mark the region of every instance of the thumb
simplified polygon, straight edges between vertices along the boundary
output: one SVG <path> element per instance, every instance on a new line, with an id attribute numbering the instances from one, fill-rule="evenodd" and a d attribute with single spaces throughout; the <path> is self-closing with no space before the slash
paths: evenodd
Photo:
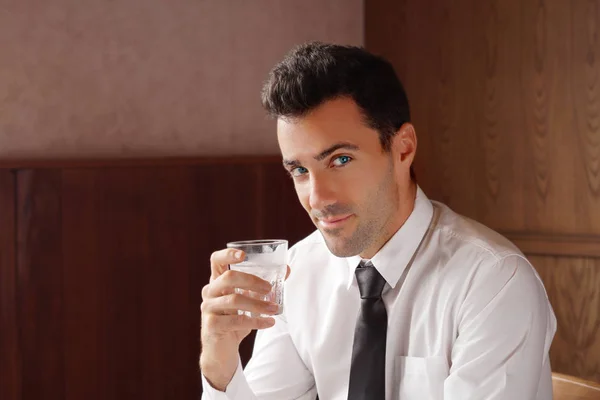
<path id="1" fill-rule="evenodd" d="M 291 272 L 291 270 L 289 266 L 287 266 L 287 270 L 285 278 L 286 281 L 289 276 Z"/>

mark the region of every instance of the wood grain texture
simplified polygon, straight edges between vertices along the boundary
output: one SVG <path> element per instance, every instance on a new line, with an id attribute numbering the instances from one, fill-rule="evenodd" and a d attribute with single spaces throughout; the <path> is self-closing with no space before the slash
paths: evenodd
<path id="1" fill-rule="evenodd" d="M 210 275 L 209 256 L 212 251 L 224 247 L 227 241 L 238 237 L 247 238 L 257 236 L 254 169 L 231 166 L 206 166 L 194 168 L 139 168 L 104 170 L 65 170 L 65 205 L 70 211 L 64 218 L 65 230 L 64 247 L 72 249 L 65 260 L 65 271 L 68 278 L 65 294 L 71 323 L 68 332 L 71 345 L 67 352 L 68 380 L 71 389 L 70 398 L 113 399 L 140 398 L 151 399 L 190 398 L 190 394 L 199 392 L 197 364 L 199 349 L 199 309 L 201 289 Z M 85 289 L 81 282 L 93 283 L 94 290 Z"/>
<path id="2" fill-rule="evenodd" d="M 19 347 L 18 310 L 16 256 L 15 252 L 16 248 L 16 217 L 15 212 L 16 202 L 15 193 L 16 189 L 14 172 L 9 171 L 0 171 L 0 227 L 0 285 L 0 398 L 8 400 L 21 400 L 21 369 Z"/>
<path id="3" fill-rule="evenodd" d="M 583 212 L 588 211 L 589 215 L 585 221 L 581 221 L 582 226 L 588 229 L 597 229 L 600 225 L 600 213 L 597 208 L 600 203 L 600 37 L 600 1 L 571 1 L 572 52 L 570 56 L 571 62 L 571 73 L 570 77 L 572 106 L 574 119 L 573 136 L 576 146 L 578 170 L 579 174 L 576 189 L 578 194 L 577 198 L 578 206 Z"/>
<path id="4" fill-rule="evenodd" d="M 64 400 L 66 395 L 64 356 L 65 343 L 64 339 L 63 258 L 61 209 L 61 173 L 57 170 L 36 171 L 32 170 L 24 170 L 17 173 L 17 269 L 19 342 L 22 386 L 21 393 L 22 399 Z"/>
<path id="5" fill-rule="evenodd" d="M 191 392 L 189 374 L 182 370 L 182 360 L 191 358 L 190 333 L 174 338 L 175 332 L 182 333 L 187 322 L 192 300 L 188 301 L 190 259 L 184 249 L 189 249 L 189 239 L 178 230 L 172 229 L 172 225 L 180 224 L 183 231 L 190 225 L 182 225 L 182 206 L 186 205 L 190 220 L 194 220 L 194 208 L 182 202 L 194 199 L 180 190 L 182 184 L 192 187 L 185 175 L 158 173 L 154 179 L 143 169 L 67 170 L 63 172 L 63 206 L 67 211 L 63 216 L 65 257 L 64 262 L 65 286 L 65 363 L 68 398 L 147 398 L 151 399 L 164 398 L 166 390 L 171 389 L 179 398 Z M 164 247 L 170 248 L 171 260 L 165 260 Z"/>
<path id="6" fill-rule="evenodd" d="M 600 396 L 600 384 L 563 374 L 553 373 L 552 379 L 553 389 L 553 395 L 555 400 L 597 400 Z"/>
<path id="7" fill-rule="evenodd" d="M 1 264 L 2 292 L 2 346 L 11 346 L 0 355 L 1 366 L 11 368 L 11 373 L 3 374 L 2 397 L 10 400 L 51 399 L 77 400 L 82 399 L 197 399 L 200 392 L 200 379 L 198 367 L 201 289 L 209 281 L 211 252 L 225 247 L 227 241 L 271 237 L 288 239 L 291 245 L 315 229 L 298 202 L 292 184 L 279 161 L 230 160 L 213 163 L 193 162 L 189 165 L 162 161 L 155 163 L 75 166 L 64 168 L 47 168 L 16 171 L 17 198 L 10 179 L 14 172 L 0 173 L 0 208 L 3 220 L 10 227 L 10 209 L 17 209 L 17 227 L 0 237 Z M 252 334 L 242 344 L 240 351 L 243 364 L 249 360 L 254 338 Z M 3 250 L 15 243 L 16 232 L 18 261 L 11 271 L 11 253 Z"/>
<path id="8" fill-rule="evenodd" d="M 542 256 L 541 260 L 554 260 L 543 256 L 558 256 L 560 261 L 543 263 L 545 279 L 550 282 L 554 274 L 562 279 L 555 282 L 561 289 L 553 289 L 552 301 L 565 309 L 558 315 L 563 337 L 576 338 L 582 328 L 567 318 L 570 311 L 591 326 L 600 318 L 596 306 L 579 303 L 576 310 L 573 298 L 576 294 L 593 301 L 600 292 L 596 266 L 600 251 L 600 0 L 485 0 L 408 0 L 402 1 L 378 0 L 365 3 L 366 46 L 391 60 L 407 90 L 418 140 L 415 166 L 420 185 L 431 198 L 442 201 L 458 212 L 504 233 L 528 254 Z M 552 356 L 560 369 L 600 381 L 600 350 L 592 343 L 587 355 L 572 356 L 575 340 L 565 340 L 552 348 Z M 566 279 L 588 273 L 585 289 L 578 293 L 576 288 L 562 285 L 576 285 L 579 278 Z M 401 30 L 397 28 L 396 21 L 405 21 Z"/>
<path id="9" fill-rule="evenodd" d="M 568 256 L 575 257 L 591 257 L 600 258 L 600 235 L 569 235 L 547 234 L 539 234 L 523 232 L 499 232 L 510 240 L 524 253 L 530 255 Z"/>
<path id="10" fill-rule="evenodd" d="M 407 0 L 399 0 L 391 2 L 387 0 L 369 0 L 364 2 L 365 46 L 372 52 L 376 54 L 385 54 L 402 76 L 405 74 L 405 69 L 408 64 L 405 55 L 410 38 L 407 34 L 408 24 L 410 24 L 411 19 L 407 9 Z M 394 38 L 397 51 L 391 54 L 387 50 L 389 38 Z"/>
<path id="11" fill-rule="evenodd" d="M 543 281 L 558 321 L 557 333 L 553 342 L 551 352 L 551 361 L 553 370 L 562 373 L 600 382 L 600 290 L 600 259 L 594 258 L 566 258 L 542 256 L 529 256 L 530 260 L 535 267 Z"/>
<path id="12" fill-rule="evenodd" d="M 380 0 L 366 3 L 366 45 L 392 60 L 408 92 L 419 143 L 415 164 L 420 184 L 432 198 L 444 201 L 457 211 L 499 230 L 508 231 L 595 235 L 600 233 L 600 197 L 597 190 L 600 165 L 600 99 L 598 57 L 600 43 L 597 32 L 600 12 L 597 1 L 528 0 L 486 1 L 411 1 L 397 2 Z M 394 18 L 407 20 L 402 29 L 394 29 Z"/>
<path id="13" fill-rule="evenodd" d="M 522 91 L 522 97 L 524 101 L 524 126 L 528 132 L 526 144 L 530 156 L 524 160 L 525 164 L 533 173 L 528 175 L 529 181 L 523 186 L 524 196 L 534 203 L 530 213 L 525 214 L 528 224 L 539 225 L 543 223 L 548 204 L 554 196 L 549 196 L 554 185 L 554 177 L 550 162 L 554 155 L 552 144 L 555 139 L 556 130 L 550 130 L 550 94 L 554 70 L 554 64 L 548 56 L 554 54 L 551 47 L 555 42 L 552 36 L 553 30 L 549 27 L 555 27 L 556 22 L 548 19 L 557 14 L 547 8 L 554 6 L 556 2 L 550 2 L 541 0 L 537 2 L 530 1 L 524 3 L 522 7 L 523 29 L 523 39 L 521 53 L 523 68 Z"/>

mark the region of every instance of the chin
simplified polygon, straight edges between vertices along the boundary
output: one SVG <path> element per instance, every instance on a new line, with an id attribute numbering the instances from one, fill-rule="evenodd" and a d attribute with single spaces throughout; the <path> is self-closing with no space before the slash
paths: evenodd
<path id="1" fill-rule="evenodd" d="M 351 257 L 360 254 L 360 249 L 357 249 L 353 246 L 351 246 L 347 239 L 339 237 L 333 237 L 325 232 L 321 231 L 325 241 L 326 245 L 331 253 L 338 257 Z"/>

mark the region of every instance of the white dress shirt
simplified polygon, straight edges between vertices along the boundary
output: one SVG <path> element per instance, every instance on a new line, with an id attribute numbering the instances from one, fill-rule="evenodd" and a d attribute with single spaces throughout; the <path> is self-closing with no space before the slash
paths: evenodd
<path id="1" fill-rule="evenodd" d="M 443 204 L 431 200 L 418 188 L 414 210 L 405 223 L 371 260 L 387 283 L 383 295 L 388 317 L 386 352 L 386 400 L 552 400 L 552 389 L 549 350 L 556 328 L 556 319 L 539 276 L 521 252 L 508 240 L 477 222 L 457 214 Z M 290 275 L 285 284 L 284 313 L 276 318 L 276 324 L 271 328 L 257 332 L 252 358 L 244 370 L 240 364 L 225 392 L 214 390 L 203 376 L 203 400 L 314 400 L 318 392 L 319 400 L 347 400 L 354 330 L 360 306 L 360 297 L 354 272 L 360 261 L 360 257 L 339 258 L 330 253 L 320 233 L 316 231 L 289 250 Z"/>

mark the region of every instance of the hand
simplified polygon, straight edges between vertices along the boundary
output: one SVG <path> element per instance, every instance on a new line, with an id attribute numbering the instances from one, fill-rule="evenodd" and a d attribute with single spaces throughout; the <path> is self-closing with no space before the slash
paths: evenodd
<path id="1" fill-rule="evenodd" d="M 200 367 L 203 374 L 213 387 L 218 390 L 224 391 L 234 375 L 238 365 L 238 355 L 240 342 L 254 329 L 265 329 L 274 325 L 275 321 L 272 317 L 249 317 L 245 315 L 238 315 L 238 310 L 247 311 L 251 313 L 273 315 L 280 309 L 276 304 L 235 293 L 236 288 L 247 290 L 261 294 L 268 294 L 271 289 L 270 283 L 256 276 L 238 271 L 229 270 L 228 265 L 243 262 L 245 255 L 243 251 L 234 249 L 225 249 L 212 253 L 211 258 L 211 274 L 210 283 L 203 288 L 202 293 L 203 301 L 201 305 L 201 333 L 202 351 L 200 359 Z M 286 280 L 290 272 L 288 265 Z"/>

